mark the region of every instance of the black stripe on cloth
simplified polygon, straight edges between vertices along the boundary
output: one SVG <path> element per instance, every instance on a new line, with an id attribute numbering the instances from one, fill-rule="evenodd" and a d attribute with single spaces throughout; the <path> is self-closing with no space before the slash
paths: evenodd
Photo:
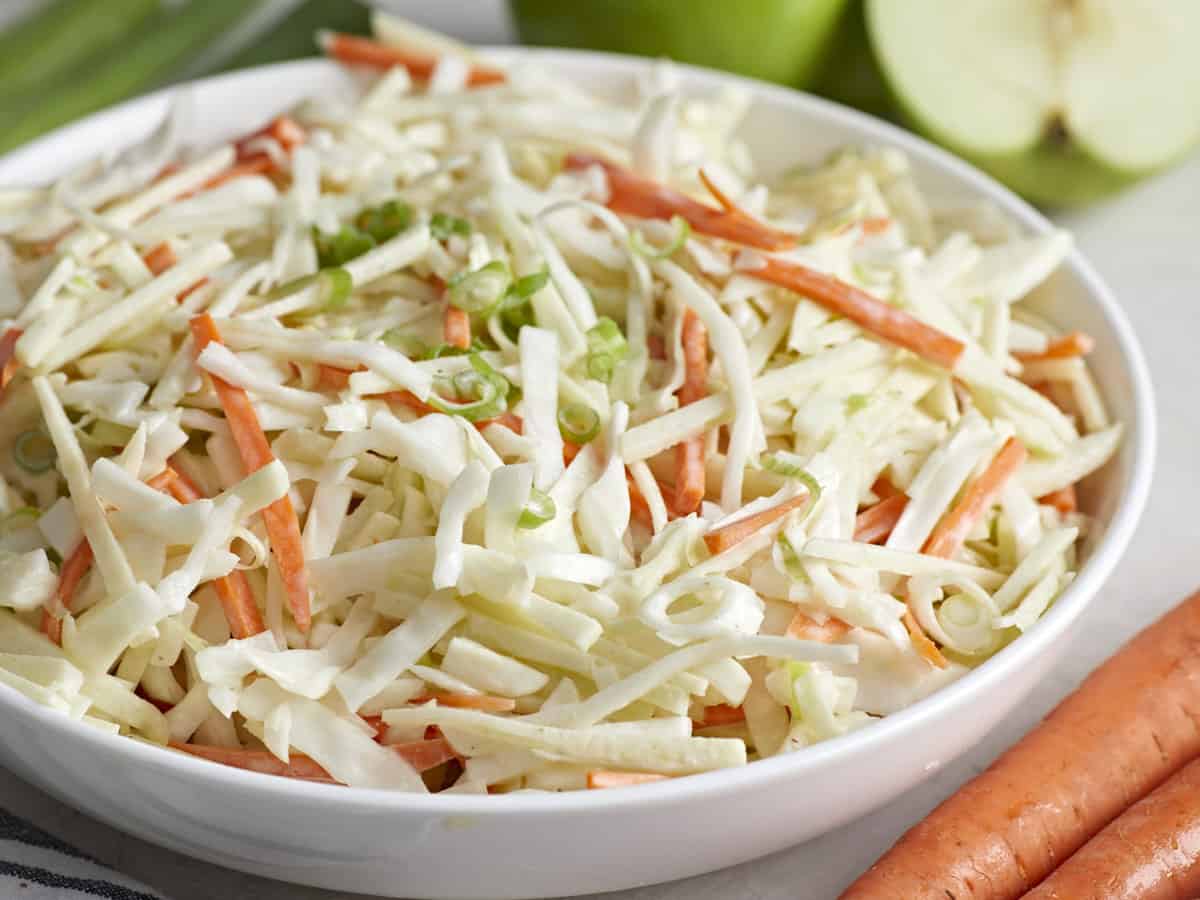
<path id="1" fill-rule="evenodd" d="M 47 887 L 72 890 L 85 895 L 110 900 L 162 900 L 158 896 L 135 890 L 106 881 L 65 876 L 41 868 L 0 861 L 0 877 L 4 876 L 36 883 Z"/>
<path id="2" fill-rule="evenodd" d="M 30 823 L 0 808 L 0 840 L 15 841 L 55 851 L 59 853 L 92 862 L 97 862 L 94 858 L 84 853 L 73 846 L 37 828 Z"/>

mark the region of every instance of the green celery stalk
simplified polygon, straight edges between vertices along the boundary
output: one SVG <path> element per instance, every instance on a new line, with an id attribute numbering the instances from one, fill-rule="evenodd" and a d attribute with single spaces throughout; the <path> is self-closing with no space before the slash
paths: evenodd
<path id="1" fill-rule="evenodd" d="M 191 0 L 175 8 L 166 6 L 147 19 L 120 44 L 119 51 L 92 54 L 35 91 L 28 91 L 18 101 L 0 102 L 0 121 L 8 124 L 0 136 L 0 150 L 11 149 L 52 128 L 134 95 L 146 92 L 165 83 L 187 58 L 203 49 L 206 45 L 252 10 L 255 0 Z"/>
<path id="2" fill-rule="evenodd" d="M 160 6 L 160 0 L 56 0 L 0 33 L 0 97 L 17 96 L 32 90 L 76 64 L 80 57 L 89 55 L 99 48 L 112 46 L 156 12 Z"/>

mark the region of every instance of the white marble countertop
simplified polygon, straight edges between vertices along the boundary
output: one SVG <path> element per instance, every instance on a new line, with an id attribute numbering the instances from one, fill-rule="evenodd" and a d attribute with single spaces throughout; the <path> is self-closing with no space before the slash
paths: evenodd
<path id="1" fill-rule="evenodd" d="M 813 842 L 728 870 L 675 883 L 609 895 L 614 900 L 702 900 L 737 897 L 746 900 L 830 900 L 903 831 L 1011 744 L 1089 671 L 1143 625 L 1200 586 L 1200 568 L 1190 568 L 1200 550 L 1200 527 L 1186 511 L 1200 507 L 1200 468 L 1197 464 L 1200 408 L 1195 396 L 1200 383 L 1200 220 L 1200 162 L 1200 157 L 1099 207 L 1058 219 L 1069 228 L 1123 303 L 1150 359 L 1160 418 L 1160 450 L 1154 487 L 1140 529 L 1113 577 L 1070 634 L 1072 651 L 1033 696 L 976 748 L 888 806 Z M 347 900 L 353 896 L 255 878 L 190 859 L 124 835 L 61 804 L 0 769 L 0 803 L 61 838 L 86 848 L 103 862 L 144 881 L 175 900 L 209 900 L 214 897 L 237 897 L 241 900 Z M 497 23 L 490 32 L 475 19 L 481 5 L 472 3 L 472 38 L 487 39 L 504 34 Z M 442 26 L 468 6 L 461 0 L 446 0 L 439 13 Z"/>

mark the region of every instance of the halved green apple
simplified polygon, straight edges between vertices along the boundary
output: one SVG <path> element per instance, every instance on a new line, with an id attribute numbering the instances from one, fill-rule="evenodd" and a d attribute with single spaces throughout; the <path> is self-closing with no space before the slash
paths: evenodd
<path id="1" fill-rule="evenodd" d="M 1200 140 L 1200 1 L 1188 0 L 866 0 L 867 25 L 877 59 L 901 107 L 919 130 L 984 168 L 1028 198 L 1049 205 L 1079 204 L 1100 197 L 1177 160 Z"/>

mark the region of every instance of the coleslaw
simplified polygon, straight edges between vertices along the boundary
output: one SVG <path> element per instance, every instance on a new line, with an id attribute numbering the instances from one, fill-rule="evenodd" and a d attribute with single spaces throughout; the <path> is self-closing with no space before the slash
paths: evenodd
<path id="1" fill-rule="evenodd" d="M 324 34 L 322 47 L 356 74 L 355 91 L 309 100 L 236 143 L 200 149 L 180 146 L 180 104 L 144 143 L 43 186 L 0 193 L 0 682 L 87 725 L 258 772 L 350 786 L 473 793 L 615 787 L 740 765 L 835 737 L 902 709 L 964 674 L 1033 626 L 1075 575 L 1089 519 L 1076 508 L 1075 485 L 1111 460 L 1122 439 L 1085 364 L 1090 338 L 1056 331 L 1034 301 L 1072 246 L 1067 234 L 982 233 L 931 209 L 898 151 L 857 147 L 777 174 L 758 171 L 738 128 L 750 100 L 735 88 L 701 96 L 680 91 L 670 67 L 655 64 L 625 103 L 598 98 L 526 61 L 502 70 L 394 20 L 378 20 L 378 40 Z"/>

